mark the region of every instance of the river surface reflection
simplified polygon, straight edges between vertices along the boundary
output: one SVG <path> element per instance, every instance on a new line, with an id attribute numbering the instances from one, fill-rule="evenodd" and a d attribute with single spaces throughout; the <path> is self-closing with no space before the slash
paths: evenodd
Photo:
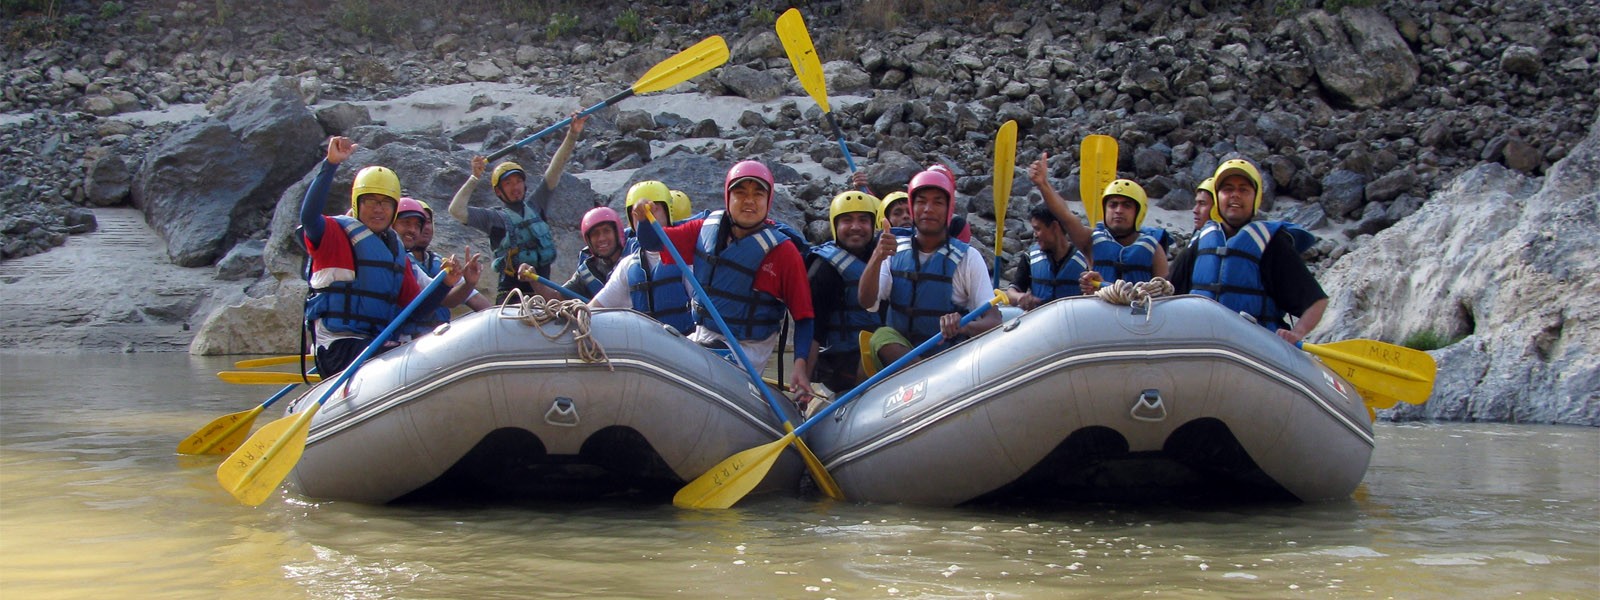
<path id="1" fill-rule="evenodd" d="M 718 513 L 646 505 L 389 507 L 309 501 L 285 492 L 256 509 L 238 505 L 215 483 L 216 458 L 193 459 L 172 454 L 177 441 L 216 416 L 249 408 L 273 388 L 225 385 L 211 375 L 233 361 L 172 355 L 28 355 L 0 354 L 0 594 L 7 598 L 161 597 L 316 598 L 605 597 L 960 598 L 1122 597 L 1512 597 L 1593 598 L 1600 594 L 1600 428 L 1459 424 L 1378 424 L 1378 447 L 1364 482 L 1351 499 L 1332 503 L 1215 508 L 938 509 L 766 499 Z"/>

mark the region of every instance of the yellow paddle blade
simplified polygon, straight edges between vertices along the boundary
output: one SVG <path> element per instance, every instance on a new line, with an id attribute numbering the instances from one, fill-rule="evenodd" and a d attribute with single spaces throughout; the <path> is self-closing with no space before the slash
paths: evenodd
<path id="1" fill-rule="evenodd" d="M 1355 386 L 1368 405 L 1377 408 L 1390 408 L 1397 402 L 1423 404 L 1431 394 L 1437 369 L 1434 359 L 1424 352 L 1371 340 L 1350 340 L 1326 344 L 1300 344 L 1303 349 L 1318 356 L 1326 364 Z"/>
<path id="2" fill-rule="evenodd" d="M 217 373 L 218 378 L 225 382 L 233 384 L 266 384 L 281 385 L 303 383 L 301 375 L 296 373 L 246 371 L 222 371 Z M 305 378 L 313 383 L 321 382 L 321 377 L 315 374 L 309 374 Z"/>
<path id="3" fill-rule="evenodd" d="M 251 359 L 239 361 L 234 364 L 235 368 L 242 369 L 248 369 L 286 364 L 296 363 L 300 362 L 302 358 L 309 363 L 315 359 L 312 355 L 298 356 L 300 355 L 291 355 L 287 356 L 281 356 L 255 359 Z"/>
<path id="4" fill-rule="evenodd" d="M 665 90 L 710 70 L 725 63 L 729 57 L 729 51 L 723 37 L 714 35 L 663 61 L 648 71 L 636 81 L 632 88 L 635 93 L 640 94 Z"/>
<path id="5" fill-rule="evenodd" d="M 873 359 L 870 341 L 872 333 L 868 331 L 863 331 L 858 334 L 858 341 L 860 356 L 860 364 L 862 372 L 869 377 L 876 374 L 878 370 Z"/>
<path id="6" fill-rule="evenodd" d="M 775 441 L 737 453 L 718 464 L 677 492 L 673 500 L 674 505 L 682 508 L 713 509 L 725 509 L 730 507 L 759 484 L 778 458 L 785 447 L 798 438 L 790 433 Z"/>
<path id="7" fill-rule="evenodd" d="M 1087 226 L 1092 228 L 1103 220 L 1101 195 L 1107 185 L 1116 179 L 1116 167 L 1118 160 L 1118 147 L 1116 141 L 1108 135 L 1094 134 L 1084 138 L 1080 147 L 1080 198 L 1084 204 L 1088 220 Z"/>
<path id="8" fill-rule="evenodd" d="M 260 504 L 276 490 L 278 486 L 297 463 L 304 450 L 311 419 L 322 404 L 315 403 L 302 413 L 279 419 L 263 427 L 248 439 L 243 446 L 228 457 L 218 468 L 218 482 L 241 503 L 253 506 Z"/>
<path id="9" fill-rule="evenodd" d="M 840 487 L 822 464 L 819 458 L 807 447 L 802 438 L 792 435 L 795 429 L 793 425 L 786 421 L 784 425 L 790 437 L 792 437 L 797 450 L 801 455 L 814 481 L 820 490 L 830 498 L 843 501 L 845 497 Z"/>
<path id="10" fill-rule="evenodd" d="M 1016 149 L 1017 125 L 1014 120 L 1009 120 L 1001 126 L 995 138 L 994 155 L 993 186 L 996 225 L 995 244 L 995 256 L 999 256 L 1001 252 L 1006 212 L 1013 185 Z"/>
<path id="11" fill-rule="evenodd" d="M 798 8 L 789 8 L 776 21 L 775 28 L 781 43 L 802 86 L 817 103 L 823 113 L 830 112 L 824 73 L 818 56 Z"/>
<path id="12" fill-rule="evenodd" d="M 259 405 L 253 409 L 225 415 L 214 420 L 204 427 L 198 430 L 180 443 L 176 449 L 179 454 L 197 455 L 210 454 L 227 454 L 239 447 L 249 433 L 251 426 L 265 407 Z"/>

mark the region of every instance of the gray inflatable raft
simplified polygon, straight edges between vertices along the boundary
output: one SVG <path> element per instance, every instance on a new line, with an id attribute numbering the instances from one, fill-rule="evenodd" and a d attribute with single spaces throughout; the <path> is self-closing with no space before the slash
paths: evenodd
<path id="1" fill-rule="evenodd" d="M 1369 414 L 1353 386 L 1312 357 L 1207 298 L 1183 296 L 1155 299 L 1146 310 L 1112 304 L 1091 296 L 1057 300 L 887 378 L 808 431 L 807 441 L 851 500 L 936 505 L 1015 501 L 1104 501 L 1192 497 L 1319 500 L 1347 497 L 1363 478 L 1374 444 Z"/>
<path id="2" fill-rule="evenodd" d="M 312 419 L 305 453 L 288 478 L 306 497 L 374 503 L 410 498 L 463 497 L 506 501 L 586 499 L 622 495 L 668 500 L 673 491 L 736 452 L 782 437 L 782 424 L 742 370 L 642 314 L 627 310 L 594 311 L 589 329 L 609 360 L 584 362 L 565 318 L 535 326 L 520 321 L 521 307 L 507 307 L 469 315 L 369 361 L 351 377 L 346 391 L 336 392 Z M 755 492 L 795 492 L 803 465 L 796 456 L 785 456 Z M 320 397 L 330 382 L 324 382 L 296 402 L 289 412 Z"/>

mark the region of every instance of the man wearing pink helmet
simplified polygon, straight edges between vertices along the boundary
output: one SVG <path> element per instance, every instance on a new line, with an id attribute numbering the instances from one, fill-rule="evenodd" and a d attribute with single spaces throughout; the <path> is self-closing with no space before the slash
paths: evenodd
<path id="1" fill-rule="evenodd" d="M 929 170 L 913 176 L 908 188 L 915 232 L 911 237 L 898 237 L 886 227 L 858 285 L 858 300 L 863 308 L 876 312 L 882 302 L 887 302 L 886 326 L 873 333 L 871 342 L 873 354 L 880 364 L 889 364 L 907 353 L 913 347 L 941 332 L 947 340 L 979 334 L 1001 323 L 998 311 L 989 311 L 963 328 L 958 325 L 962 316 L 991 298 L 994 287 L 982 256 L 978 250 L 948 234 L 956 200 L 953 182 L 947 174 Z"/>
<path id="2" fill-rule="evenodd" d="M 402 197 L 399 202 L 393 227 L 411 257 L 414 267 L 430 278 L 438 276 L 444 265 L 444 258 L 428 248 L 434 233 L 433 213 L 427 203 L 408 197 Z M 414 333 L 429 331 L 439 324 L 450 320 L 450 305 L 441 305 L 435 312 L 432 319 L 420 321 L 412 328 Z M 484 310 L 492 306 L 492 302 L 486 297 L 472 289 L 464 303 L 473 311 Z"/>
<path id="3" fill-rule="evenodd" d="M 684 259 L 758 372 L 764 368 L 775 348 L 785 309 L 795 322 L 795 359 L 791 384 L 806 397 L 812 393 L 809 376 L 814 315 L 806 269 L 796 244 L 775 229 L 775 223 L 768 219 L 775 182 L 770 170 L 759 161 L 749 160 L 734 164 L 725 178 L 725 210 L 663 228 L 668 238 Z M 704 345 L 727 344 L 703 307 L 698 308 L 698 326 L 689 338 Z M 665 242 L 657 235 L 654 227 L 645 226 L 636 231 L 643 251 L 662 251 Z M 641 201 L 632 207 L 634 222 L 643 224 L 653 203 Z"/>
<path id="4" fill-rule="evenodd" d="M 595 207 L 585 213 L 580 222 L 580 232 L 587 246 L 579 253 L 583 258 L 570 278 L 562 286 L 593 298 L 604 286 L 622 257 L 623 251 L 619 236 L 622 229 L 621 219 L 616 211 L 608 207 Z"/>

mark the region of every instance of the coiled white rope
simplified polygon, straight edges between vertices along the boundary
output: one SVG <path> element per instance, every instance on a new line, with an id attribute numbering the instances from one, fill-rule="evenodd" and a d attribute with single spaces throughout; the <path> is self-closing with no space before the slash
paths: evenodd
<path id="1" fill-rule="evenodd" d="M 1110 303 L 1122 305 L 1131 305 L 1137 302 L 1147 302 L 1152 298 L 1167 296 L 1173 294 L 1174 288 L 1170 282 L 1160 277 L 1156 277 L 1148 281 L 1135 283 L 1124 280 L 1119 280 L 1100 289 L 1095 292 L 1096 296 Z"/>
<path id="2" fill-rule="evenodd" d="M 587 304 L 580 300 L 552 300 L 536 295 L 524 295 L 521 290 L 512 290 L 500 307 L 502 318 L 513 318 L 535 328 L 549 340 L 556 341 L 570 332 L 576 345 L 580 360 L 591 363 L 605 363 L 610 370 L 614 370 L 604 350 L 592 333 L 590 321 L 591 313 Z M 542 325 L 561 318 L 565 324 L 553 334 L 546 331 Z M 515 306 L 515 311 L 509 312 L 505 309 Z"/>

